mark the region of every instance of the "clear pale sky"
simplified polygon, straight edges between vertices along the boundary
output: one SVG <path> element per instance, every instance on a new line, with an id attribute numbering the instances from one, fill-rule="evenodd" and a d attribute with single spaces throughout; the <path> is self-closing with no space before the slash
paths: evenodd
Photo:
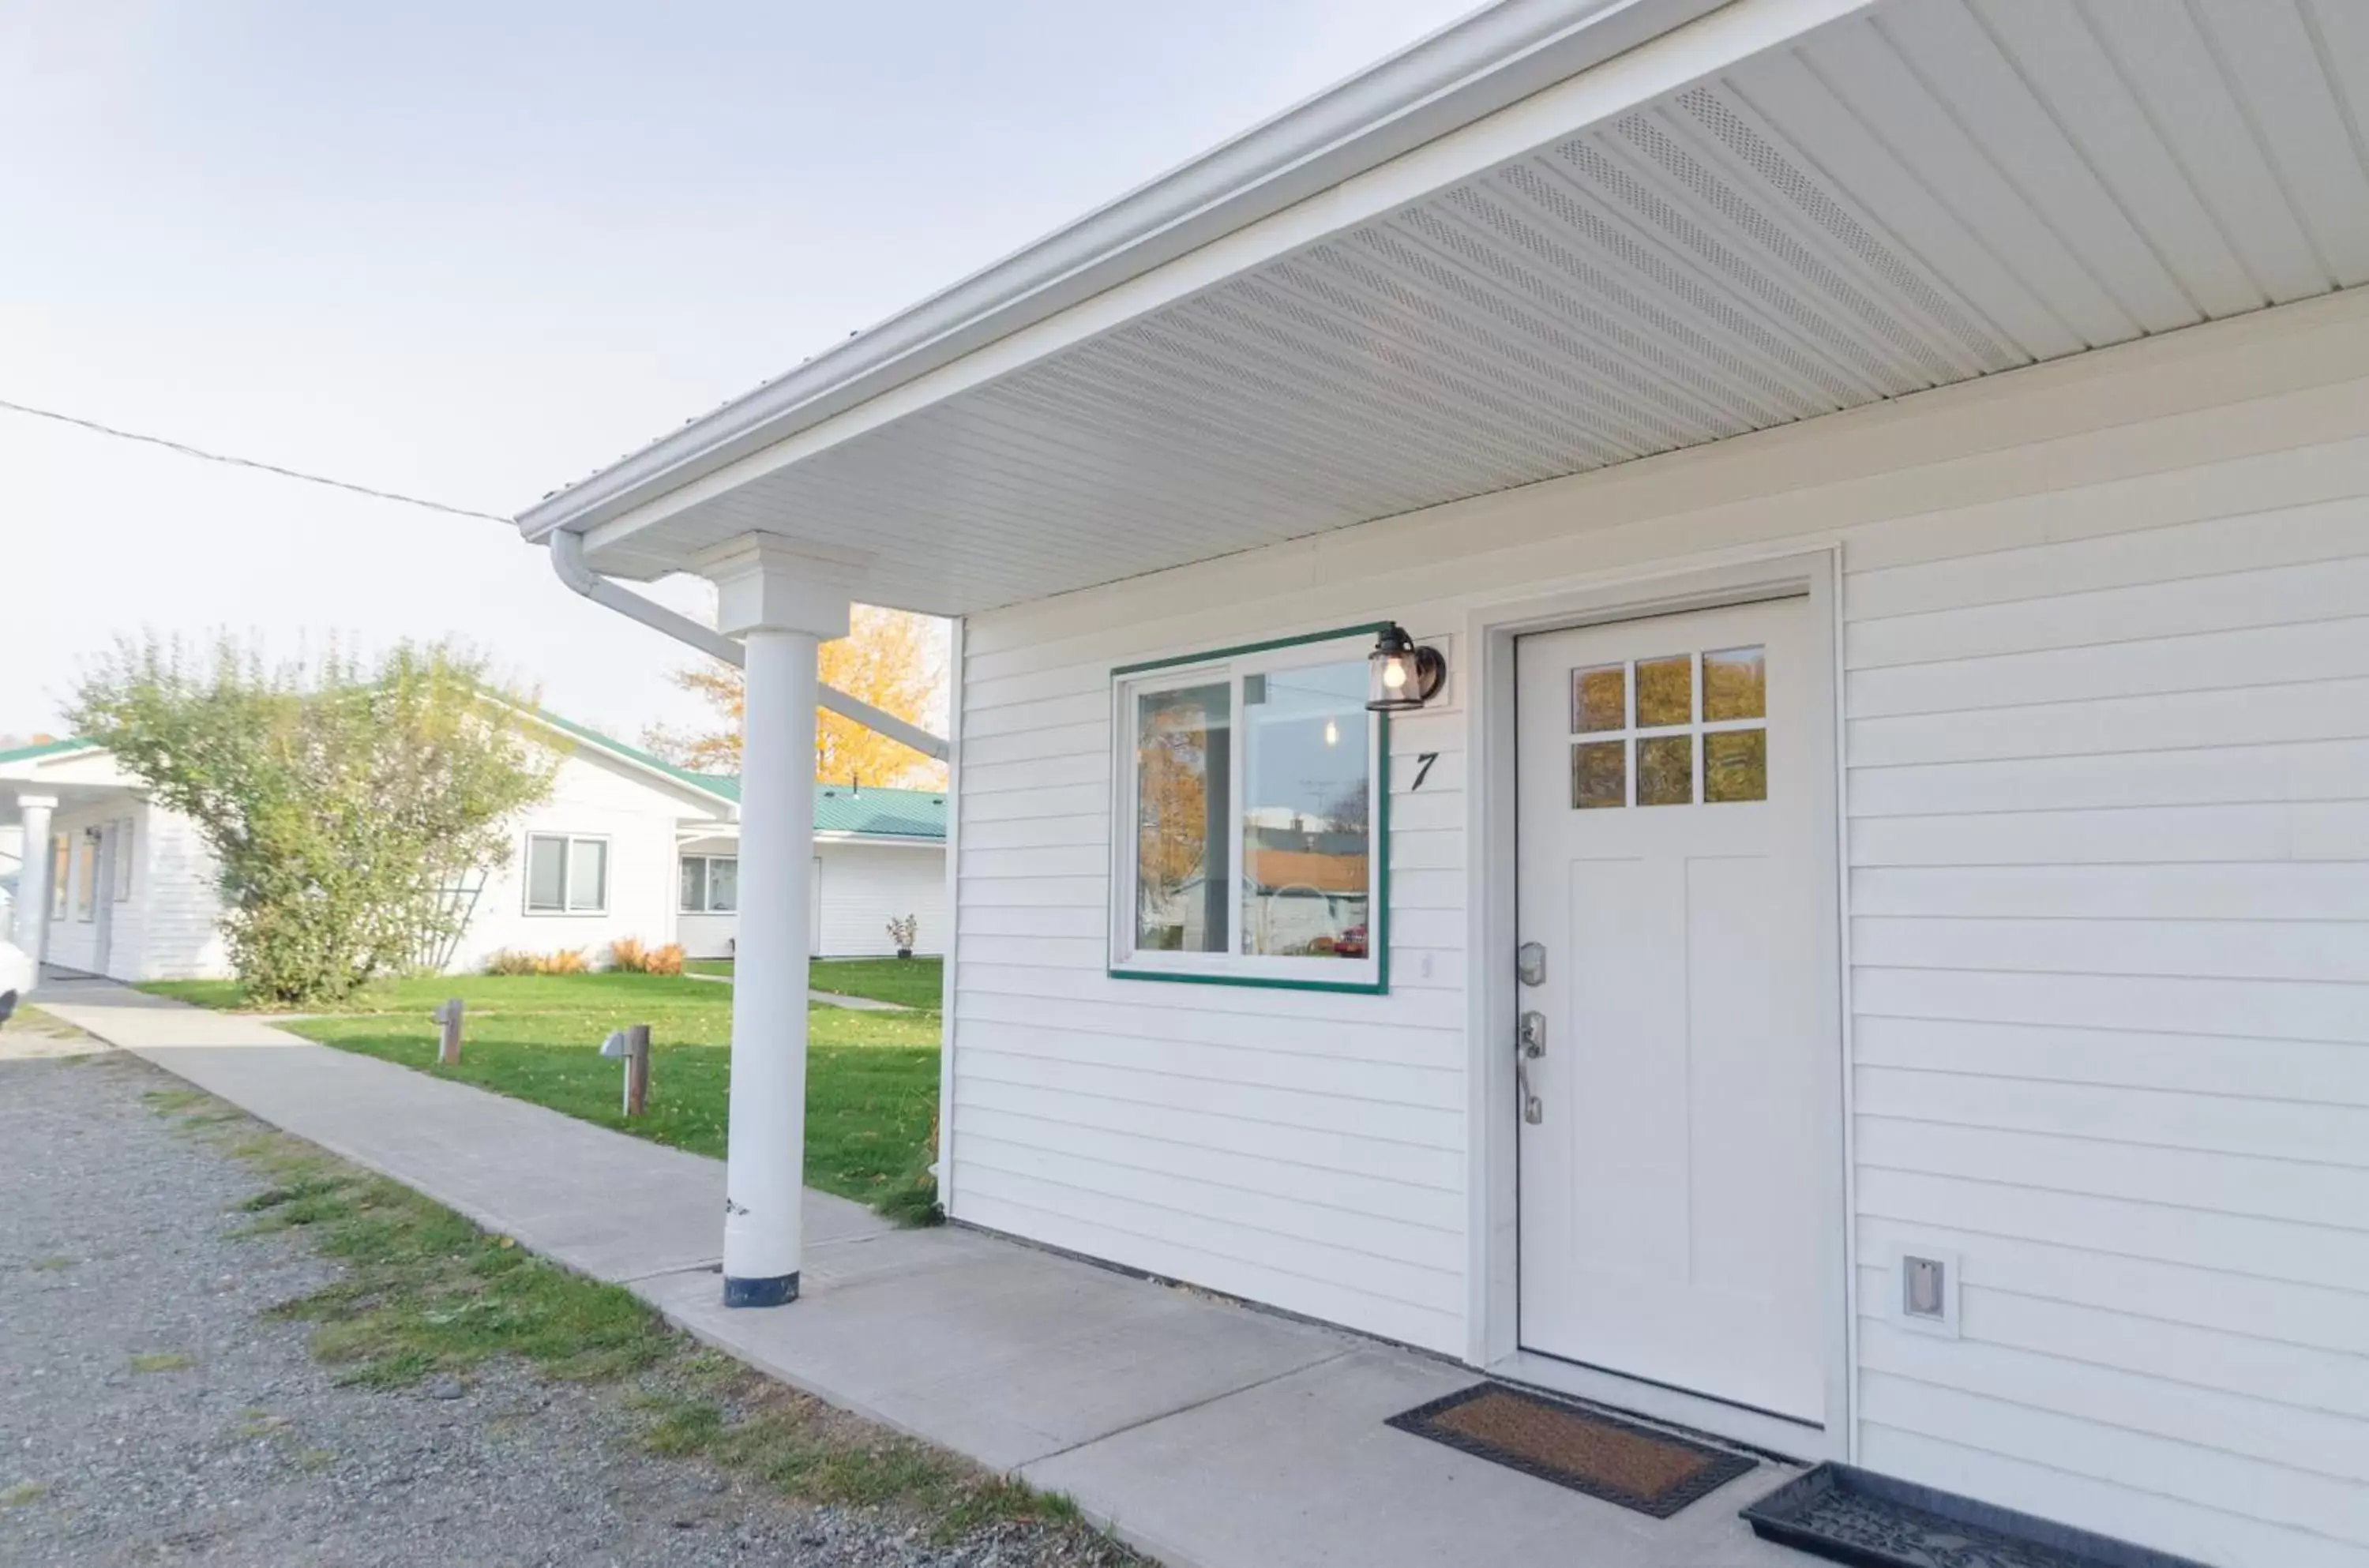
<path id="1" fill-rule="evenodd" d="M 1188 6 L 1060 0 L 882 5 L 348 4 L 0 0 L 0 396 L 505 515 L 1463 13 L 1471 0 L 1201 0 Z M 200 464 L 0 412 L 0 734 L 51 729 L 83 663 L 120 635 L 235 629 L 293 654 L 303 639 L 462 635 L 566 715 L 627 736 L 701 712 L 665 680 L 685 650 L 567 593 L 513 531 Z M 702 587 L 677 580 L 659 596 L 697 608 Z"/>

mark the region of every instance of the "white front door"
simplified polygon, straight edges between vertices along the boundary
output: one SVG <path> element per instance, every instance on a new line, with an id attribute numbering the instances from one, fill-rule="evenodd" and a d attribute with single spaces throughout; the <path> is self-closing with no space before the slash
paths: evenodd
<path id="1" fill-rule="evenodd" d="M 1537 1038 L 1520 1051 L 1520 1339 L 1524 1348 L 1795 1419 L 1823 1415 L 1821 1173 L 1833 1050 L 1822 1036 L 1818 956 L 1817 811 L 1829 811 L 1808 739 L 1817 691 L 1807 599 L 1791 599 L 1525 636 L 1517 643 L 1518 940 L 1539 945 L 1516 1002 Z"/>

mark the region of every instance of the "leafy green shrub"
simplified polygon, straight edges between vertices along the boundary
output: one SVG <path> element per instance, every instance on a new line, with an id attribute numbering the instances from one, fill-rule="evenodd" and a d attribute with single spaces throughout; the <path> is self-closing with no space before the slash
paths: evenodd
<path id="1" fill-rule="evenodd" d="M 317 662 L 266 665 L 259 653 L 223 637 L 201 657 L 154 642 L 122 643 L 82 681 L 72 704 L 72 723 L 149 788 L 157 803 L 191 818 L 218 862 L 222 930 L 234 971 L 258 1003 L 339 1001 L 378 975 L 440 967 L 467 920 L 468 903 L 451 892 L 503 863 L 509 852 L 509 818 L 549 792 L 557 755 L 524 721 L 525 703 L 489 685 L 483 661 L 441 644 L 396 647 L 370 666 L 333 649 Z"/>

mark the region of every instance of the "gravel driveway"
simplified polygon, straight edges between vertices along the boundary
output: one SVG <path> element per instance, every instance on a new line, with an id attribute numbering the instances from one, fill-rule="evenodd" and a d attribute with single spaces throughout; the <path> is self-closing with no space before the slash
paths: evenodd
<path id="1" fill-rule="evenodd" d="M 885 1564 L 1015 1568 L 1070 1560 L 1059 1546 L 1002 1533 L 944 1548 L 884 1515 L 790 1504 L 701 1462 L 656 1459 L 638 1450 L 624 1391 L 552 1382 L 498 1364 L 472 1380 L 395 1393 L 340 1388 L 308 1352 L 309 1326 L 270 1319 L 269 1307 L 326 1283 L 331 1269 L 292 1234 L 240 1238 L 231 1207 L 264 1185 L 235 1158 L 176 1131 L 141 1096 L 175 1080 L 111 1052 L 62 1059 L 0 1061 L 0 1562 L 12 1565 L 176 1562 L 219 1564 Z"/>

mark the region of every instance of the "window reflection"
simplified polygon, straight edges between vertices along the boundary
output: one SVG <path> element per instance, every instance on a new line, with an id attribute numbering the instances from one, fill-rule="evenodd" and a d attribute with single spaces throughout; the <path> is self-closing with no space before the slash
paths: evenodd
<path id="1" fill-rule="evenodd" d="M 1252 956 L 1365 958 L 1368 951 L 1368 853 L 1372 806 L 1366 667 L 1363 659 L 1247 675 L 1243 681 L 1242 952 Z"/>
<path id="2" fill-rule="evenodd" d="M 1228 683 L 1222 682 L 1141 694 L 1138 700 L 1137 814 L 1138 818 L 1136 946 L 1146 951 L 1225 952 L 1230 880 L 1224 825 L 1230 818 L 1230 694 Z"/>

